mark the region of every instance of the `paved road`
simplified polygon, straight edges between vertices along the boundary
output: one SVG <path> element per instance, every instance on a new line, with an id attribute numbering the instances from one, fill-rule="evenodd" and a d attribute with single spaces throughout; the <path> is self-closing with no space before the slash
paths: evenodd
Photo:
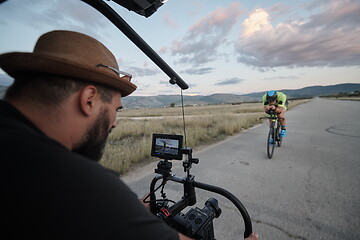
<path id="1" fill-rule="evenodd" d="M 288 134 L 281 148 L 276 148 L 273 159 L 268 159 L 266 155 L 266 136 L 268 127 L 265 123 L 220 143 L 194 153 L 194 157 L 199 157 L 200 165 L 194 165 L 191 172 L 196 176 L 196 180 L 225 188 L 239 198 L 247 209 L 252 219 L 253 225 L 253 230 L 258 232 L 262 239 L 300 239 L 304 240 L 317 239 L 360 239 L 360 102 L 316 99 L 295 108 L 287 112 L 288 125 Z M 243 223 L 241 217 L 230 202 L 217 194 L 212 194 L 199 190 L 197 193 L 198 207 L 202 208 L 205 201 L 210 197 L 216 197 L 219 201 L 223 212 L 219 219 L 214 220 L 216 239 L 240 239 L 243 234 Z M 153 175 L 154 163 L 138 171 L 134 171 L 123 178 L 139 196 L 148 191 L 148 184 Z M 168 195 L 178 197 L 181 190 L 180 185 L 176 184 L 169 187 Z M 181 162 L 174 162 L 173 170 L 176 175 L 183 176 Z"/>

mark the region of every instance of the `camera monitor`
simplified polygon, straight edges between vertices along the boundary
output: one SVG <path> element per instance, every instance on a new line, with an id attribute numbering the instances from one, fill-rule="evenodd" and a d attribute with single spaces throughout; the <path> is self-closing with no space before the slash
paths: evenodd
<path id="1" fill-rule="evenodd" d="M 154 156 L 163 159 L 171 160 L 174 159 L 178 160 L 182 160 L 182 153 L 181 151 L 183 143 L 183 136 L 181 135 L 159 134 L 153 134 L 151 156 Z"/>

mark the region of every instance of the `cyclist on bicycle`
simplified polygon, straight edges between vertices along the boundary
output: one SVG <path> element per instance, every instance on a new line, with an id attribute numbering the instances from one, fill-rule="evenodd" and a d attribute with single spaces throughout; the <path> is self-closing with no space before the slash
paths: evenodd
<path id="1" fill-rule="evenodd" d="M 285 138 L 286 134 L 286 126 L 285 113 L 287 109 L 288 104 L 287 97 L 284 93 L 272 90 L 265 93 L 262 97 L 262 101 L 264 105 L 264 109 L 266 113 L 270 113 L 270 110 L 274 110 L 277 115 L 280 119 L 279 120 L 281 125 L 281 129 L 280 136 Z"/>

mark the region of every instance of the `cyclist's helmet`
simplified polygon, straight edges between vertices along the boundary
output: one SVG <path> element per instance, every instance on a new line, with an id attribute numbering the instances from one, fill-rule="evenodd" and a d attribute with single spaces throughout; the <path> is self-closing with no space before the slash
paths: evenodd
<path id="1" fill-rule="evenodd" d="M 266 96 L 266 100 L 270 102 L 271 102 L 277 99 L 277 91 L 271 90 L 272 91 L 268 91 Z"/>

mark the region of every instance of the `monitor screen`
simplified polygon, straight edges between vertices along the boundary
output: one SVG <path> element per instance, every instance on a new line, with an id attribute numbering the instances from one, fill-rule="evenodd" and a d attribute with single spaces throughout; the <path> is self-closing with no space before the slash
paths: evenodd
<path id="1" fill-rule="evenodd" d="M 159 158 L 163 159 L 172 160 L 170 159 L 182 160 L 182 155 L 181 151 L 183 142 L 183 136 L 181 135 L 159 134 L 153 134 L 151 156 L 159 157 Z"/>

